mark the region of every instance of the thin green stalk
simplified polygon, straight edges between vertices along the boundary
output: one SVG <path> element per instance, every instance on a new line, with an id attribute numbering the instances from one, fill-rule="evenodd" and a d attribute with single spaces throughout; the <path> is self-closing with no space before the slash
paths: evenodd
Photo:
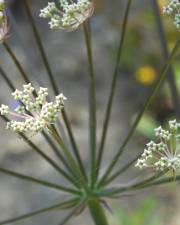
<path id="1" fill-rule="evenodd" d="M 77 187 L 78 187 L 78 186 L 75 180 L 65 171 L 60 167 L 47 155 L 43 152 L 32 142 L 23 134 L 19 134 L 28 145 L 30 146 L 41 156 L 55 169 L 63 176 L 69 181 Z"/>
<path id="2" fill-rule="evenodd" d="M 15 90 L 14 86 L 11 81 L 6 74 L 6 73 L 0 65 L 0 73 L 3 78 L 9 87 L 11 91 L 14 91 Z"/>
<path id="3" fill-rule="evenodd" d="M 150 182 L 146 183 L 140 186 L 136 187 L 120 188 L 121 189 L 110 190 L 110 193 L 109 191 L 105 193 L 104 198 L 106 195 L 106 193 L 108 197 L 110 196 L 115 197 L 117 193 L 118 194 L 121 194 L 119 193 L 126 192 L 140 190 L 146 188 L 148 188 L 159 185 L 166 184 L 174 182 L 179 182 L 180 180 L 180 176 L 177 176 L 176 179 L 173 177 L 163 178 L 156 181 L 157 180 Z"/>
<path id="4" fill-rule="evenodd" d="M 12 59 L 16 66 L 22 76 L 24 81 L 27 83 L 31 83 L 26 72 L 25 71 L 22 67 L 21 64 L 14 53 L 11 48 L 8 44 L 8 43 L 4 41 L 3 44 L 4 47 Z"/>
<path id="5" fill-rule="evenodd" d="M 90 89 L 89 97 L 90 105 L 89 107 L 90 111 L 89 113 L 90 119 L 89 123 L 90 127 L 90 147 L 91 165 L 91 179 L 92 185 L 93 187 L 96 180 L 96 174 L 95 176 L 96 167 L 96 125 L 96 101 L 96 83 L 94 74 L 93 61 L 92 54 L 92 50 L 90 34 L 89 32 L 87 23 L 84 23 L 83 25 L 83 29 L 85 41 L 86 45 L 87 53 L 89 68 Z"/>
<path id="6" fill-rule="evenodd" d="M 91 214 L 91 216 L 93 219 L 95 225 L 108 225 L 108 222 L 103 208 L 101 204 L 98 199 L 90 199 L 88 202 L 88 207 Z"/>
<path id="7" fill-rule="evenodd" d="M 79 167 L 75 164 L 77 163 L 75 162 L 73 157 L 72 156 L 70 152 L 65 145 L 62 139 L 58 133 L 53 129 L 50 127 L 48 127 L 49 131 L 49 132 L 59 145 L 61 148 L 64 154 L 70 163 L 73 167 L 73 169 L 77 169 Z"/>
<path id="8" fill-rule="evenodd" d="M 83 174 L 83 175 L 87 181 L 87 177 L 86 172 L 84 167 L 83 162 L 81 158 L 80 152 L 76 144 L 73 134 L 70 124 L 69 120 L 68 119 L 67 114 L 65 110 L 66 109 L 62 109 L 62 113 L 63 119 L 67 129 L 70 139 L 72 146 L 73 151 L 78 163 L 81 170 Z"/>
<path id="9" fill-rule="evenodd" d="M 169 171 L 167 170 L 160 172 L 156 174 L 155 174 L 149 178 L 146 179 L 137 183 L 137 184 L 132 185 L 133 188 L 137 188 L 147 184 L 151 182 L 152 181 L 156 180 L 160 177 L 161 177 L 167 173 Z"/>
<path id="10" fill-rule="evenodd" d="M 53 74 L 43 45 L 42 42 L 41 38 L 32 15 L 31 10 L 27 1 L 24 1 L 24 3 L 28 18 L 31 25 L 36 42 L 44 64 L 46 70 L 53 89 L 55 95 L 59 94 L 58 88 Z M 62 111 L 62 116 L 68 133 L 70 140 L 72 146 L 73 152 L 84 176 L 86 179 L 86 174 L 82 160 L 80 154 L 80 152 L 76 143 L 71 126 L 66 112 L 64 108 Z"/>
<path id="11" fill-rule="evenodd" d="M 2 225 L 12 223 L 26 219 L 30 218 L 34 216 L 36 216 L 40 214 L 54 210 L 62 210 L 67 208 L 72 207 L 78 203 L 79 199 L 77 198 L 73 198 L 73 199 L 66 201 L 63 202 L 58 204 L 53 205 L 49 207 L 43 208 L 36 211 L 34 211 L 30 213 L 24 214 L 20 216 L 10 219 L 6 220 L 0 222 L 0 225 Z"/>
<path id="12" fill-rule="evenodd" d="M 111 176 L 106 180 L 104 180 L 104 182 L 99 183 L 98 187 L 106 186 L 107 185 L 113 181 L 120 176 L 123 172 L 127 171 L 127 169 L 133 165 L 142 154 L 141 152 L 140 154 L 139 154 L 129 162 L 126 164 Z"/>
<path id="13" fill-rule="evenodd" d="M 73 194 L 78 194 L 79 196 L 80 192 L 73 189 L 69 188 L 56 184 L 40 179 L 35 178 L 30 176 L 25 175 L 12 171 L 5 169 L 0 167 L 0 173 L 4 173 L 4 174 L 18 178 L 23 180 L 37 184 L 42 185 L 46 187 L 52 188 L 58 190 L 66 192 Z"/>
<path id="14" fill-rule="evenodd" d="M 160 43 L 162 48 L 162 52 L 164 61 L 165 61 L 168 59 L 169 55 L 167 43 L 165 32 L 162 21 L 159 6 L 157 0 L 151 0 L 152 7 L 154 12 L 155 20 L 157 27 L 158 34 L 160 39 Z M 170 66 L 168 71 L 167 72 L 167 78 L 169 85 L 170 90 L 172 97 L 172 102 L 173 102 L 176 115 L 176 118 L 180 118 L 180 97 L 176 83 L 175 76 L 172 66 Z"/>
<path id="15" fill-rule="evenodd" d="M 46 161 L 57 171 L 71 183 L 77 187 L 78 187 L 78 186 L 75 180 L 74 181 L 74 176 L 73 178 L 65 171 L 60 167 L 47 155 L 38 147 L 31 141 L 30 141 L 28 137 L 27 137 L 22 133 L 18 133 L 23 140 L 38 154 Z M 1 117 L 5 122 L 9 122 L 9 119 L 8 121 L 7 117 L 1 115 Z"/>
<path id="16" fill-rule="evenodd" d="M 157 181 L 154 181 L 150 183 L 143 185 L 143 188 L 147 188 L 153 186 L 164 184 L 166 184 L 172 182 L 179 182 L 180 180 L 180 176 L 175 177 L 177 178 L 172 177 L 164 178 Z"/>
<path id="17" fill-rule="evenodd" d="M 136 129 L 136 128 L 140 121 L 144 113 L 145 113 L 152 101 L 164 80 L 165 80 L 168 68 L 169 68 L 169 66 L 176 55 L 177 52 L 180 46 L 180 39 L 178 39 L 167 61 L 163 67 L 157 79 L 151 92 L 147 98 L 142 109 L 138 115 L 129 133 L 125 139 L 122 145 L 115 155 L 113 159 L 105 173 L 103 177 L 101 178 L 100 183 L 107 179 L 107 178 L 111 172 L 118 161 L 126 146 L 130 139 L 134 133 Z"/>
<path id="18" fill-rule="evenodd" d="M 137 183 L 133 184 L 129 186 L 118 188 L 114 188 L 108 189 L 104 191 L 101 191 L 101 193 L 99 193 L 100 198 L 101 197 L 106 196 L 106 197 L 115 195 L 120 193 L 132 191 L 140 189 L 147 185 L 151 182 L 158 179 L 158 178 L 163 176 L 163 175 L 167 173 L 167 171 L 162 171 L 164 172 L 161 172 L 152 176 L 151 177 Z"/>
<path id="19" fill-rule="evenodd" d="M 30 78 L 29 80 L 28 75 L 25 71 L 20 62 L 17 58 L 16 56 L 9 45 L 5 42 L 3 42 L 3 44 L 5 48 L 9 54 L 13 61 L 20 73 L 20 74 L 25 82 L 27 85 L 27 83 L 31 83 Z M 3 71 L 1 67 L 1 71 L 0 71 L 2 76 L 12 91 L 15 91 L 16 89 L 12 82 L 11 81 L 8 77 L 4 70 Z M 37 95 L 36 90 L 34 94 Z M 44 136 L 44 132 L 43 135 L 45 138 L 46 140 L 45 134 Z"/>
<path id="20" fill-rule="evenodd" d="M 58 88 L 53 74 L 47 57 L 41 40 L 40 35 L 37 28 L 30 9 L 29 4 L 27 1 L 24 1 L 25 9 L 31 26 L 35 37 L 35 39 L 37 43 L 39 50 L 40 53 L 45 67 L 49 77 L 51 83 L 54 91 L 55 95 L 59 94 Z"/>
<path id="21" fill-rule="evenodd" d="M 51 147 L 53 151 L 58 157 L 65 167 L 70 173 L 71 174 L 75 175 L 74 174 L 74 171 L 72 169 L 69 165 L 64 157 L 56 146 L 55 144 L 48 135 L 49 134 L 45 134 L 47 133 L 43 131 L 42 133 L 43 135 L 46 139 L 48 143 Z"/>
<path id="22" fill-rule="evenodd" d="M 54 143 L 53 143 L 49 137 L 45 132 L 44 130 L 42 133 L 42 134 L 47 142 L 49 144 L 53 151 L 56 155 L 61 161 L 66 168 L 68 169 L 71 174 L 73 174 L 73 172 L 69 166 L 68 165 L 66 161 L 63 157 L 60 152 L 56 147 Z M 3 78 L 9 87 L 12 91 L 15 91 L 15 87 L 12 82 L 8 77 L 4 70 L 0 67 L 0 73 Z M 23 78 L 24 79 L 23 73 L 24 74 L 26 74 L 24 70 L 16 57 L 12 51 L 10 47 L 8 47 L 10 54 L 10 55 L 14 61 L 15 62 L 17 62 L 19 71 Z M 26 83 L 26 80 L 25 81 Z M 54 129 L 54 126 L 53 127 Z"/>
<path id="23" fill-rule="evenodd" d="M 79 179 L 75 181 L 79 181 L 78 180 L 83 182 L 84 185 L 85 183 L 85 182 L 82 172 L 79 167 L 74 160 L 74 159 L 64 143 L 62 139 L 59 134 L 50 127 L 49 126 L 49 131 L 52 136 L 57 142 L 61 148 L 68 161 L 71 166 L 71 168 L 74 170 L 76 177 Z"/>
<path id="24" fill-rule="evenodd" d="M 23 79 L 26 83 L 30 83 L 30 81 L 27 74 L 21 65 L 21 64 L 14 53 L 11 49 L 9 45 L 5 42 L 4 41 L 4 46 L 12 59 L 17 67 Z M 48 143 L 49 143 L 53 150 L 60 160 L 61 160 L 68 170 L 69 170 L 69 167 L 67 167 L 67 162 L 66 164 L 64 159 L 63 161 L 63 158 L 60 153 L 53 144 L 45 133 L 46 132 L 42 132 L 43 135 Z M 9 80 L 4 71 L 1 71 L 1 73 L 3 77 L 7 83 L 10 87 L 10 88 L 15 90 L 15 88 L 11 81 Z M 56 128 L 52 125 L 54 129 Z M 36 91 L 35 94 L 36 95 L 37 95 Z M 72 174 L 72 169 L 71 172 Z"/>
<path id="25" fill-rule="evenodd" d="M 80 208 L 83 203 L 84 202 L 80 203 L 67 215 L 59 225 L 63 225 L 67 223 L 75 214 L 76 216 L 76 214 Z"/>
<path id="26" fill-rule="evenodd" d="M 55 147 L 54 145 L 45 133 L 46 132 L 42 132 L 43 135 L 48 143 L 49 143 L 53 150 L 63 163 L 69 171 L 69 167 L 65 160 L 64 160 L 62 156 Z M 8 47 L 10 55 L 14 61 L 16 65 L 16 63 L 17 63 L 19 71 L 23 78 L 24 78 L 23 74 L 26 74 L 24 70 L 16 57 L 9 46 Z M 0 72 L 5 81 L 12 91 L 16 90 L 15 89 L 14 85 L 13 84 L 9 78 L 8 77 L 4 70 L 1 68 L 0 67 Z M 71 169 L 71 174 L 73 174 L 72 171 Z M 25 81 L 26 83 L 26 80 Z M 35 144 L 34 145 L 35 147 Z"/>
<path id="27" fill-rule="evenodd" d="M 102 133 L 101 140 L 98 153 L 97 166 L 97 177 L 101 166 L 104 151 L 104 147 L 106 139 L 108 128 L 112 107 L 114 97 L 116 88 L 118 76 L 118 71 L 123 49 L 127 27 L 129 13 L 132 0 L 128 0 L 123 21 L 122 31 L 119 44 L 117 56 L 114 73 L 113 76 L 111 84 L 111 88 L 107 106 L 105 116 Z"/>

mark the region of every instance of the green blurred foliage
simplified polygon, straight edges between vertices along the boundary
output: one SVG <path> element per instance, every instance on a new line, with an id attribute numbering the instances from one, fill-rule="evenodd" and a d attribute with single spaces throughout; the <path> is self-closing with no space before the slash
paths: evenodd
<path id="1" fill-rule="evenodd" d="M 150 139 L 154 139 L 154 129 L 158 127 L 160 124 L 153 118 L 151 114 L 147 113 L 143 116 L 143 117 L 139 124 L 137 128 L 138 131 L 145 136 Z"/>
<path id="2" fill-rule="evenodd" d="M 113 210 L 114 215 L 116 219 L 119 222 L 116 224 L 123 225 L 162 225 L 163 223 L 163 217 L 161 214 L 160 216 L 159 209 L 157 214 L 157 201 L 155 198 L 151 197 L 150 197 L 143 200 L 138 207 L 131 212 L 128 211 L 122 208 L 116 207 Z"/>

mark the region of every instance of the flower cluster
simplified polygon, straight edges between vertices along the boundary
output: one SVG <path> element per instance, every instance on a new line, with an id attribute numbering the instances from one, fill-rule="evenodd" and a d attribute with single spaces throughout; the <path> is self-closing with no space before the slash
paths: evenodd
<path id="1" fill-rule="evenodd" d="M 50 19 L 50 20 L 49 24 L 51 29 L 63 29 L 69 31 L 73 31 L 79 27 L 84 21 L 92 15 L 93 11 L 93 4 L 91 1 L 87 0 L 77 0 L 77 2 L 73 2 L 72 0 L 59 0 L 59 9 L 54 2 L 49 2 L 47 6 L 43 9 L 41 9 L 40 13 L 40 17 Z"/>
<path id="2" fill-rule="evenodd" d="M 174 17 L 174 23 L 177 29 L 179 30 L 180 28 L 180 0 L 171 0 L 169 4 L 163 8 L 163 12 L 166 14 Z"/>
<path id="3" fill-rule="evenodd" d="M 8 31 L 7 23 L 7 19 L 5 11 L 5 4 L 4 0 L 0 0 L 0 41 L 1 43 L 4 39 Z"/>
<path id="4" fill-rule="evenodd" d="M 154 141 L 150 141 L 146 146 L 145 150 L 141 156 L 138 160 L 135 166 L 140 168 L 140 169 L 148 167 L 154 168 L 159 171 L 171 170 L 175 173 L 179 173 L 180 171 L 180 123 L 176 122 L 176 120 L 172 120 L 174 121 L 169 121 L 169 130 L 164 130 L 161 126 L 156 129 L 155 130 L 155 136 L 159 139 L 159 143 L 155 143 Z"/>
<path id="5" fill-rule="evenodd" d="M 64 102 L 66 98 L 63 94 L 59 94 L 59 95 L 55 97 L 55 101 L 53 102 L 47 102 L 46 98 L 48 95 L 48 89 L 46 88 L 40 87 L 39 91 L 37 93 L 36 97 L 34 97 L 33 93 L 35 90 L 30 83 L 26 85 L 23 85 L 23 90 L 21 91 L 16 89 L 14 93 L 12 93 L 13 96 L 15 100 L 17 100 L 20 104 L 15 110 L 15 112 L 11 112 L 8 106 L 4 105 L 1 105 L 0 110 L 0 115 L 7 116 L 12 116 L 18 118 L 18 121 L 12 120 L 8 122 L 7 123 L 7 129 L 9 129 L 16 132 L 29 132 L 36 133 L 43 130 L 43 129 L 48 127 L 48 125 L 55 123 L 55 122 L 57 118 L 58 114 L 64 106 Z"/>

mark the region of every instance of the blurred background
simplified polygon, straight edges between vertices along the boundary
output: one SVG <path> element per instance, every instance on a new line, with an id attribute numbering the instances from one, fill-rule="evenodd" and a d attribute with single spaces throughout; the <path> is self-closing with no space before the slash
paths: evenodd
<path id="1" fill-rule="evenodd" d="M 121 63 L 119 70 L 119 76 L 107 140 L 103 167 L 106 168 L 109 161 L 124 139 L 132 125 L 133 120 L 143 105 L 145 98 L 151 90 L 153 84 L 156 79 L 163 64 L 166 54 L 161 42 L 162 35 L 159 31 L 154 6 L 155 1 L 147 0 L 143 1 L 133 0 Z M 87 169 L 89 165 L 88 144 L 88 84 L 86 51 L 83 34 L 81 28 L 72 33 L 50 30 L 46 20 L 39 18 L 39 10 L 47 5 L 47 0 L 30 1 L 35 20 L 42 39 L 51 66 L 60 90 L 69 99 L 66 103 L 67 111 L 80 149 Z M 95 12 L 91 20 L 92 37 L 94 62 L 97 84 L 98 133 L 100 138 L 104 114 L 110 87 L 110 83 L 115 62 L 119 37 L 121 33 L 123 15 L 126 1 L 122 0 L 105 1 L 101 0 L 95 0 Z M 140 191 L 133 195 L 120 198 L 109 203 L 114 214 L 108 213 L 110 224 L 115 225 L 179 225 L 180 217 L 179 213 L 180 207 L 180 200 L 179 184 L 172 184 L 161 187 Z M 150 109 L 144 116 L 135 134 L 128 145 L 125 152 L 117 166 L 119 168 L 144 148 L 146 142 L 153 137 L 153 129 L 161 124 L 166 126 L 167 120 L 180 117 L 177 93 L 180 89 L 180 66 L 178 58 L 169 72 L 169 77 L 158 93 Z M 23 0 L 7 0 L 9 24 L 9 33 L 7 41 L 17 56 L 35 86 L 51 87 L 45 70 L 28 20 L 24 8 Z M 0 220 L 9 218 L 57 203 L 66 197 L 65 195 L 50 189 L 19 180 L 0 173 Z M 65 182 L 48 164 L 35 153 L 15 134 L 4 129 L 5 123 L 0 120 L 0 165 L 5 168 L 61 184 Z M 23 82 L 17 70 L 5 49 L 1 45 L 0 50 L 0 65 L 4 70 L 17 88 L 21 88 Z M 43 214 L 14 224 L 26 225 L 43 224 L 58 224 L 66 212 L 53 211 L 47 214 Z M 171 20 L 161 14 L 169 50 L 173 46 L 178 34 L 173 25 Z M 11 96 L 11 91 L 0 76 L 0 102 L 14 107 Z M 129 171 L 123 174 L 119 179 L 115 181 L 114 185 L 119 186 L 132 181 L 139 173 L 133 166 Z M 81 223 L 89 225 L 93 224 L 86 210 L 83 214 L 71 220 L 68 224 L 77 224 Z M 57 160 L 40 134 L 33 139 L 44 151 Z M 162 7 L 167 1 L 159 0 L 159 9 L 162 13 Z M 172 77 L 174 73 L 176 89 Z M 65 142 L 69 143 L 64 135 Z"/>

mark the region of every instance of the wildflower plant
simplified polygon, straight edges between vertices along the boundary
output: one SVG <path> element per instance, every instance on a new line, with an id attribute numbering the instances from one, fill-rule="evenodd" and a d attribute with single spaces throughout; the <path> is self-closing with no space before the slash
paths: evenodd
<path id="1" fill-rule="evenodd" d="M 23 180 L 41 185 L 57 190 L 66 194 L 67 199 L 56 204 L 43 208 L 6 220 L 0 221 L 0 225 L 17 222 L 33 216 L 54 210 L 70 210 L 66 217 L 60 222 L 60 225 L 66 224 L 73 216 L 87 208 L 89 209 L 91 217 L 96 225 L 108 225 L 108 221 L 106 215 L 104 205 L 107 205 L 108 198 L 113 198 L 129 192 L 157 185 L 176 181 L 180 180 L 179 171 L 180 167 L 179 150 L 179 123 L 174 120 L 169 122 L 169 129 L 165 130 L 160 127 L 155 130 L 155 134 L 159 140 L 158 144 L 152 141 L 148 143 L 146 149 L 131 160 L 126 162 L 124 166 L 114 171 L 124 151 L 126 146 L 133 135 L 143 115 L 149 107 L 154 97 L 158 92 L 159 88 L 166 77 L 168 70 L 180 47 L 180 39 L 178 39 L 174 47 L 168 56 L 143 106 L 135 120 L 128 134 L 117 151 L 113 152 L 113 157 L 102 175 L 100 173 L 102 166 L 107 133 L 118 79 L 120 60 L 122 56 L 125 37 L 132 0 L 127 1 L 125 10 L 115 66 L 111 82 L 110 92 L 106 109 L 101 138 L 98 141 L 96 131 L 97 127 L 96 106 L 96 79 L 94 71 L 93 57 L 91 43 L 91 34 L 89 28 L 90 25 L 88 19 L 92 14 L 94 7 L 92 2 L 88 0 L 79 0 L 75 1 L 59 0 L 59 7 L 53 2 L 48 3 L 47 7 L 41 10 L 40 17 L 46 18 L 50 18 L 50 27 L 54 29 L 61 29 L 69 31 L 76 30 L 81 24 L 83 31 L 86 49 L 89 72 L 89 113 L 90 117 L 89 122 L 89 147 L 90 169 L 87 169 L 82 159 L 82 154 L 76 142 L 66 110 L 65 105 L 66 97 L 60 92 L 49 62 L 36 24 L 27 1 L 23 1 L 29 21 L 31 25 L 41 58 L 47 73 L 55 98 L 52 102 L 48 96 L 48 91 L 50 87 L 46 88 L 42 87 L 35 89 L 28 75 L 10 45 L 4 40 L 2 44 L 5 49 L 13 61 L 19 72 L 24 83 L 22 90 L 16 89 L 13 82 L 0 66 L 0 74 L 11 90 L 14 98 L 18 103 L 18 106 L 13 113 L 9 106 L 2 104 L 0 108 L 0 114 L 2 118 L 7 124 L 7 128 L 17 133 L 29 146 L 58 172 L 63 177 L 68 181 L 69 185 L 52 183 L 48 181 L 25 175 L 0 167 L 0 172 Z M 122 173 L 135 164 L 138 169 L 142 169 L 147 167 L 151 167 L 155 168 L 151 175 L 146 178 L 132 184 L 121 187 L 113 187 L 113 181 L 120 177 Z M 38 146 L 34 143 L 32 138 L 28 134 L 33 134 L 41 133 L 44 139 L 61 162 L 60 165 L 56 162 Z M 71 144 L 72 150 L 65 143 L 60 132 L 57 127 L 58 123 L 64 123 Z M 166 171 L 173 171 L 173 175 L 165 177 Z M 4 11 L 4 1 L 0 1 L 0 8 Z"/>

